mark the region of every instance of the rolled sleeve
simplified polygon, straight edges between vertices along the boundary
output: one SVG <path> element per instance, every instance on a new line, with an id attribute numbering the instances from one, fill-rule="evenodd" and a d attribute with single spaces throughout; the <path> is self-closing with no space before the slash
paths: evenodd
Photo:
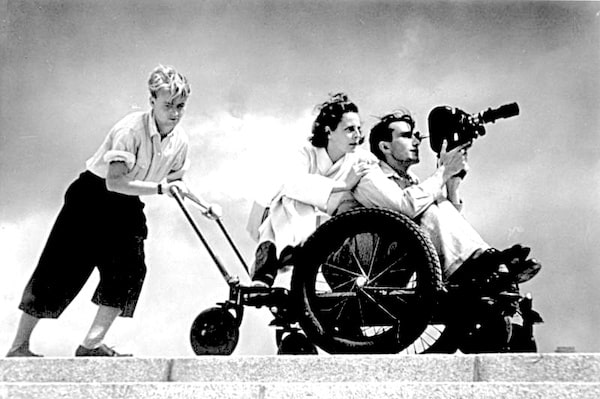
<path id="1" fill-rule="evenodd" d="M 130 171 L 136 163 L 136 157 L 137 149 L 135 132 L 129 128 L 122 128 L 114 131 L 112 138 L 112 143 L 106 152 L 103 157 L 103 161 L 107 163 L 118 161 L 125 162 Z"/>
<path id="2" fill-rule="evenodd" d="M 131 170 L 135 164 L 136 159 L 135 155 L 129 152 L 120 150 L 110 150 L 105 153 L 103 157 L 103 161 L 107 163 L 115 162 L 120 161 L 124 162 L 129 170 Z"/>

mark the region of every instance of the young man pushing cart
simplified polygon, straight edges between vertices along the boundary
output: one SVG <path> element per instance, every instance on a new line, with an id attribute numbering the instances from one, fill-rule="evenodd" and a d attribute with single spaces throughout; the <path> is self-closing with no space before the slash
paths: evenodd
<path id="1" fill-rule="evenodd" d="M 142 288 L 146 272 L 144 242 L 148 233 L 140 195 L 169 194 L 174 186 L 186 194 L 187 190 L 181 179 L 189 166 L 187 136 L 179 124 L 191 91 L 187 79 L 172 67 L 160 65 L 151 72 L 148 82 L 150 111 L 131 113 L 114 125 L 97 151 L 86 163 L 86 169 L 67 189 L 63 206 L 57 218 L 37 266 L 25 288 L 19 308 L 23 310 L 14 341 L 6 357 L 38 356 L 29 349 L 29 342 L 33 331 L 41 318 L 58 318 L 81 290 L 96 266 L 99 270 L 100 280 L 92 299 L 99 309 L 86 337 L 75 352 L 75 356 L 123 356 L 103 343 L 104 338 L 117 316 L 132 317 Z"/>

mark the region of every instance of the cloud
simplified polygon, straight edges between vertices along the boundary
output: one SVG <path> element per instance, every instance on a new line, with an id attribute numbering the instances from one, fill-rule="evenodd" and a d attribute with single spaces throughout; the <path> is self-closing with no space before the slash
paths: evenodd
<path id="1" fill-rule="evenodd" d="M 210 192 L 212 196 L 234 199 L 260 199 L 271 194 L 285 174 L 286 159 L 291 151 L 304 143 L 309 135 L 314 116 L 307 109 L 297 120 L 274 116 L 251 114 L 236 116 L 228 112 L 221 112 L 209 118 L 191 118 L 187 122 L 191 145 L 191 158 L 194 165 L 189 176 L 192 185 L 197 185 L 202 191 Z"/>

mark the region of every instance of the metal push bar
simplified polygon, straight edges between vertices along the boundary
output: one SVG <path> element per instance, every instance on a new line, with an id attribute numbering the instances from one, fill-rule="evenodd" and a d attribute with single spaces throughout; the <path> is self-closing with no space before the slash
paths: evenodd
<path id="1" fill-rule="evenodd" d="M 214 252 L 203 235 L 195 221 L 183 202 L 182 192 L 179 188 L 173 186 L 169 190 L 184 213 L 189 222 L 211 257 L 228 284 L 235 284 L 239 281 L 237 277 L 231 275 L 218 257 Z M 225 228 L 218 215 L 212 214 L 210 206 L 209 206 L 191 193 L 184 193 L 183 196 L 188 198 L 200 207 L 201 211 L 210 218 L 215 220 L 238 258 L 249 275 L 249 269 L 240 252 Z"/>

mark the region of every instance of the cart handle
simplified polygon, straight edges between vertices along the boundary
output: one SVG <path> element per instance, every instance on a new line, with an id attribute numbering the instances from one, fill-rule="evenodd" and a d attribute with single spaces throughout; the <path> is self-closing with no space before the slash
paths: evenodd
<path id="1" fill-rule="evenodd" d="M 247 274 L 250 275 L 249 269 L 237 246 L 236 246 L 221 220 L 222 213 L 219 206 L 216 210 L 214 205 L 210 205 L 201 200 L 189 191 L 185 194 L 178 186 L 171 186 L 170 191 L 173 196 L 177 201 L 195 231 L 201 240 L 223 275 L 228 282 L 231 277 L 222 264 L 214 253 L 209 247 L 207 242 L 202 235 L 198 227 L 183 203 L 182 194 L 201 208 L 201 210 L 206 217 L 210 219 L 215 220 L 230 245 L 244 268 Z"/>
<path id="2" fill-rule="evenodd" d="M 191 200 L 195 204 L 199 207 L 204 216 L 210 219 L 217 220 L 222 217 L 222 210 L 219 205 L 213 204 L 209 204 L 203 201 L 190 192 L 182 192 L 180 188 L 172 185 L 171 190 L 172 193 L 177 190 L 179 194 Z"/>

